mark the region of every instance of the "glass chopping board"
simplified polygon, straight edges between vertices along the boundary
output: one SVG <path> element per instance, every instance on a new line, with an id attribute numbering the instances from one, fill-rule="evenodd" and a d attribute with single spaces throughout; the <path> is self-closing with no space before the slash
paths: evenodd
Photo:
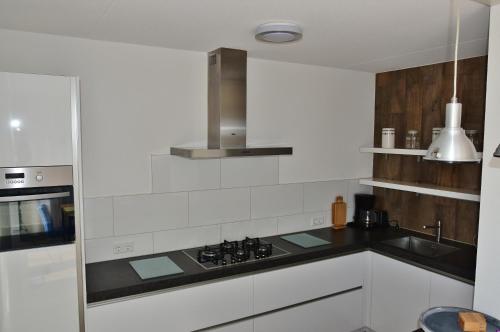
<path id="1" fill-rule="evenodd" d="M 289 235 L 281 236 L 281 239 L 290 242 L 303 248 L 311 248 L 328 244 L 332 243 L 331 242 L 324 240 L 306 233 L 299 233 L 297 234 L 293 234 Z"/>
<path id="2" fill-rule="evenodd" d="M 142 280 L 147 279 L 178 274 L 185 272 L 180 268 L 169 258 L 165 256 L 161 256 L 163 257 L 158 257 L 146 259 L 131 261 L 129 263 L 140 277 Z"/>

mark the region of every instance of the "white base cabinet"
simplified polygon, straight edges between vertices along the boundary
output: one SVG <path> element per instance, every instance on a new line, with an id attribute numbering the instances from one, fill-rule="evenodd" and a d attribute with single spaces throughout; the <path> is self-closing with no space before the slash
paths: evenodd
<path id="1" fill-rule="evenodd" d="M 0 253 L 0 332 L 25 332 L 29 331 L 46 332 L 78 332 L 78 316 L 76 248 L 73 244 L 4 252 Z"/>
<path id="2" fill-rule="evenodd" d="M 319 298 L 363 286 L 363 265 L 365 252 L 346 256 L 310 263 L 249 276 L 200 285 L 91 307 L 87 311 L 87 332 L 151 332 L 164 331 L 187 332 L 203 329 L 286 307 L 293 307 L 254 319 L 245 320 L 210 329 L 212 332 L 287 331 L 344 332 L 354 330 L 362 326 L 363 308 L 363 288 L 317 301 L 311 301 Z"/>
<path id="3" fill-rule="evenodd" d="M 473 286 L 431 272 L 378 254 L 372 254 L 372 275 L 370 311 L 371 322 L 370 327 L 376 331 L 391 332 L 412 331 L 418 328 L 418 319 L 421 313 L 433 306 L 455 306 L 467 308 L 472 308 Z"/>
<path id="4" fill-rule="evenodd" d="M 323 332 L 347 332 L 356 330 L 362 326 L 362 299 L 363 297 L 362 290 L 358 290 L 312 302 L 307 304 L 295 306 L 281 311 L 260 316 L 254 319 L 254 332 L 302 332 L 306 331 Z"/>
<path id="5" fill-rule="evenodd" d="M 181 332 L 187 332 L 220 324 L 252 315 L 252 276 L 239 278 L 206 284 L 173 291 L 126 300 L 110 304 L 89 308 L 87 312 L 87 329 L 91 332 L 135 332 L 139 331 L 144 332 L 170 331 Z"/>
<path id="6" fill-rule="evenodd" d="M 151 332 L 164 331 L 189 332 L 200 330 L 214 332 L 342 332 L 357 331 L 365 325 L 378 332 L 409 332 L 417 329 L 419 315 L 429 307 L 441 305 L 449 305 L 470 308 L 472 304 L 473 290 L 472 286 L 372 252 L 364 252 L 271 271 L 244 277 L 220 281 L 92 307 L 87 310 L 87 332 Z"/>
<path id="7" fill-rule="evenodd" d="M 291 305 L 315 299 L 350 289 L 363 286 L 364 277 L 363 258 L 366 253 L 359 253 L 311 263 L 259 274 L 256 274 L 254 278 L 254 314 L 266 312 Z"/>

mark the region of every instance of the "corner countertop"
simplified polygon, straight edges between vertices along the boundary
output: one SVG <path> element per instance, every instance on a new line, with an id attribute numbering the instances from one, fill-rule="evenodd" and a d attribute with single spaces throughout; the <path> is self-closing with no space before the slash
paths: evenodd
<path id="1" fill-rule="evenodd" d="M 423 257 L 382 243 L 386 240 L 412 235 L 427 239 L 431 238 L 422 234 L 402 229 L 387 228 L 368 231 L 350 227 L 340 230 L 334 230 L 331 227 L 307 231 L 310 234 L 331 242 L 330 244 L 308 249 L 301 248 L 281 239 L 280 235 L 263 238 L 286 250 L 291 254 L 259 261 L 227 266 L 218 269 L 206 270 L 184 254 L 181 250 L 137 257 L 87 264 L 86 268 L 87 290 L 87 300 L 89 304 L 178 287 L 251 273 L 257 273 L 365 251 L 369 250 L 470 284 L 474 284 L 476 259 L 476 248 L 469 245 L 444 240 L 443 243 L 451 244 L 461 249 L 450 254 L 436 258 Z M 168 256 L 185 272 L 181 274 L 142 280 L 130 266 L 129 261 L 160 256 Z"/>

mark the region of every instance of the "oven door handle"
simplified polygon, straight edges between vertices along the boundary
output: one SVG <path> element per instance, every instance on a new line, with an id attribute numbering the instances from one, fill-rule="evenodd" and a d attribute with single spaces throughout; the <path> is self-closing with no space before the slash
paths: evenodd
<path id="1" fill-rule="evenodd" d="M 59 193 L 38 194 L 34 195 L 12 196 L 8 196 L 0 197 L 0 203 L 5 202 L 27 201 L 34 200 L 50 199 L 57 198 L 68 197 L 72 194 L 69 192 L 57 192 Z"/>

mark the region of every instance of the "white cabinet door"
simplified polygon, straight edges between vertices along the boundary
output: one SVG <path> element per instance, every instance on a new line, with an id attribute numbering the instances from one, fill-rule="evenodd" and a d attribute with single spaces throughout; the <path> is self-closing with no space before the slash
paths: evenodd
<path id="1" fill-rule="evenodd" d="M 453 306 L 472 309 L 474 289 L 472 285 L 467 284 L 447 277 L 433 273 L 431 273 L 430 307 L 443 306 Z"/>
<path id="2" fill-rule="evenodd" d="M 252 277 L 250 276 L 201 285 L 178 290 L 131 299 L 119 302 L 92 307 L 87 310 L 87 327 L 89 332 L 153 332 L 164 331 L 187 332 L 221 324 L 246 317 L 252 316 Z"/>
<path id="3" fill-rule="evenodd" d="M 25 250 L 20 250 L 0 253 L 0 332 L 25 332 L 29 331 L 46 332 L 78 332 L 78 309 L 76 267 L 76 251 L 74 244 Z"/>
<path id="4" fill-rule="evenodd" d="M 317 301 L 261 316 L 254 319 L 254 332 L 304 332 L 308 331 L 315 332 L 346 332 L 353 331 L 363 326 L 362 307 L 362 290 L 358 290 Z"/>
<path id="5" fill-rule="evenodd" d="M 70 78 L 58 76 L 36 75 L 8 73 L 0 73 L 0 167 L 29 166 L 72 165 L 71 85 Z"/>
<path id="6" fill-rule="evenodd" d="M 372 271 L 372 280 L 371 323 L 370 327 L 376 331 L 392 332 L 415 331 L 418 327 L 418 319 L 421 313 L 427 309 L 429 305 L 430 275 L 428 271 L 401 262 L 378 254 L 373 254 Z"/>
<path id="7" fill-rule="evenodd" d="M 254 311 L 256 314 L 284 307 L 290 305 L 313 299 L 336 293 L 363 285 L 364 274 L 365 252 L 356 254 L 335 258 L 259 274 L 255 275 L 254 282 Z"/>
<path id="8" fill-rule="evenodd" d="M 246 320 L 230 324 L 225 325 L 220 327 L 204 330 L 204 332 L 252 332 L 254 331 L 253 326 L 253 320 L 249 319 L 251 320 Z"/>

